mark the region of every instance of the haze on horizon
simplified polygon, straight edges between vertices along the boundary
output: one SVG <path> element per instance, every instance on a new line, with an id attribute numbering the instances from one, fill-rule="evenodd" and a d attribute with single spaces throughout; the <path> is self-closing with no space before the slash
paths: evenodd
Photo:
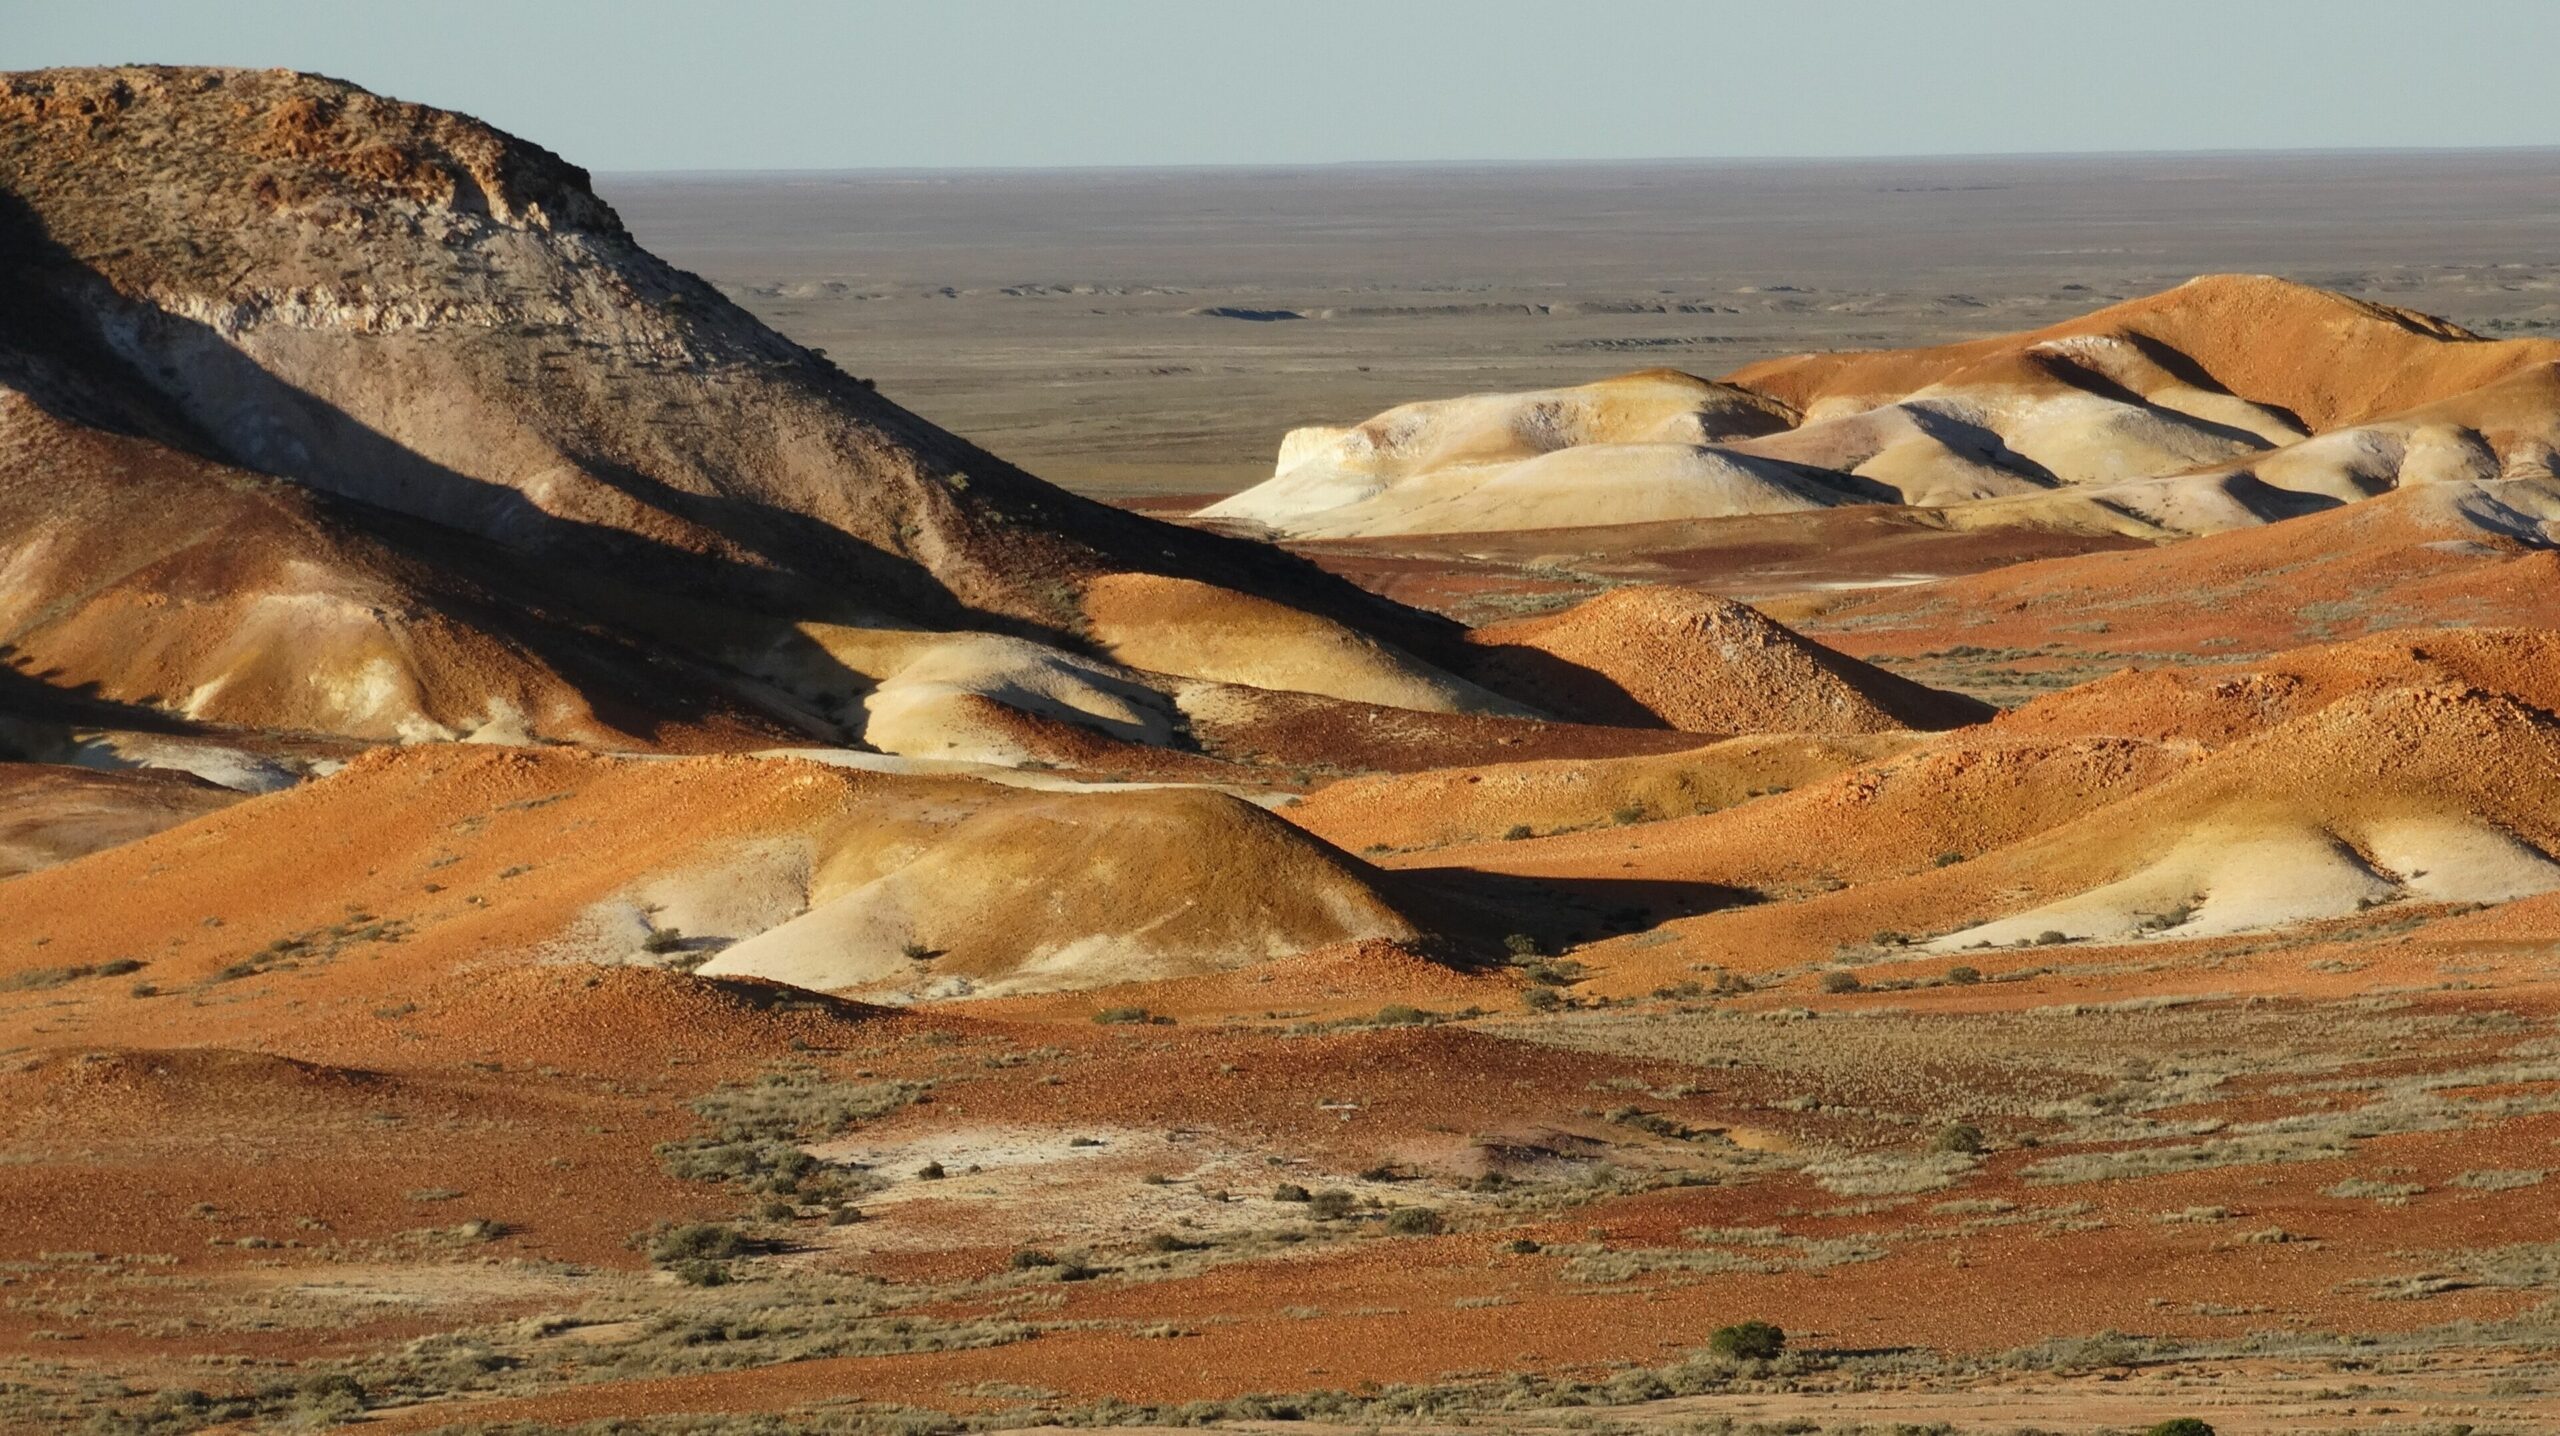
<path id="1" fill-rule="evenodd" d="M 350 11 L 313 0 L 250 0 L 214 7 L 160 0 L 0 0 L 0 69 L 137 62 L 289 67 L 327 73 L 393 96 L 469 111 L 598 171 L 980 168 L 1839 157 L 2226 150 L 2487 148 L 2544 145 L 2560 134 L 2560 97 L 2540 72 L 2560 33 L 2560 10 L 2522 0 L 2487 0 L 2421 20 L 2390 0 L 2276 0 L 2250 5 L 2162 0 L 2142 12 L 2021 0 L 1970 0 L 1924 7 L 1860 0 L 1808 12 L 1712 3 L 1618 3 L 1560 26 L 1552 10 L 1514 0 L 1422 0 L 1387 8 L 1328 1 L 1248 8 L 1127 0 L 1048 13 L 982 0 L 912 7 L 763 0 L 712 9 L 660 0 L 560 0 L 537 7 L 483 0 Z M 2355 88 L 2374 102 L 2339 104 Z"/>

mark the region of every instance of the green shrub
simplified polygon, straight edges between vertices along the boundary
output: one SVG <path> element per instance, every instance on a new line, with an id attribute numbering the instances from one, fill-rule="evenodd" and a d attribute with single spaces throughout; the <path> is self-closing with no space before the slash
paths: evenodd
<path id="1" fill-rule="evenodd" d="M 709 1261 L 724 1260 L 744 1255 L 748 1249 L 748 1242 L 735 1228 L 719 1223 L 692 1223 L 672 1227 L 658 1234 L 651 1243 L 650 1253 L 653 1260 L 665 1266 L 688 1261 Z"/>
<path id="2" fill-rule="evenodd" d="M 1385 1224 L 1387 1232 L 1398 1235 L 1436 1235 L 1442 1233 L 1445 1224 L 1439 1212 L 1428 1208 L 1409 1207 L 1398 1209 L 1390 1214 Z"/>
<path id="3" fill-rule="evenodd" d="M 1978 969 L 1969 965 L 1959 965 L 1949 969 L 1945 976 L 1948 982 L 1955 985 L 1973 985 L 1982 981 L 1982 975 Z"/>
<path id="4" fill-rule="evenodd" d="M 1710 1338 L 1709 1348 L 1718 1354 L 1745 1360 L 1774 1360 L 1783 1352 L 1785 1341 L 1784 1331 L 1774 1324 L 1757 1319 L 1719 1328 Z"/>

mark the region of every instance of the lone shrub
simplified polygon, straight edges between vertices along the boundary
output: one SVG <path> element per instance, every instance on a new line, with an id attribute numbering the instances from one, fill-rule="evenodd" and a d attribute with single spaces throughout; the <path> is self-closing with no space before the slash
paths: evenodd
<path id="1" fill-rule="evenodd" d="M 1329 1189 L 1312 1194 L 1310 1201 L 1314 1216 L 1320 1220 L 1332 1220 L 1348 1215 L 1355 1205 L 1355 1199 L 1351 1193 L 1337 1189 Z"/>
<path id="2" fill-rule="evenodd" d="M 1941 1129 L 1932 1140 L 1929 1150 L 1938 1153 L 1980 1154 L 1988 1147 L 1982 1130 L 1970 1123 L 1955 1122 Z"/>
<path id="3" fill-rule="evenodd" d="M 2147 1429 L 2144 1436 L 2215 1436 L 2215 1428 L 2199 1418 L 2181 1417 L 2160 1422 Z"/>
<path id="4" fill-rule="evenodd" d="M 1843 971 L 1832 971 L 1824 974 L 1819 984 L 1822 991 L 1831 994 L 1845 994 L 1860 991 L 1863 985 L 1854 973 Z"/>
<path id="5" fill-rule="evenodd" d="M 1752 1320 L 1718 1329 L 1710 1338 L 1709 1348 L 1718 1354 L 1745 1360 L 1775 1360 L 1783 1351 L 1786 1338 L 1781 1327 L 1764 1321 Z"/>
<path id="6" fill-rule="evenodd" d="M 1955 985 L 1977 985 L 1982 979 L 1982 975 L 1978 969 L 1969 965 L 1959 965 L 1949 969 L 1945 976 L 1948 982 Z"/>
<path id="7" fill-rule="evenodd" d="M 691 1261 L 718 1261 L 742 1256 L 748 1249 L 746 1239 L 733 1227 L 715 1223 L 693 1223 L 673 1227 L 659 1234 L 651 1244 L 651 1259 L 665 1266 Z"/>
<path id="8" fill-rule="evenodd" d="M 1103 1009 L 1094 1015 L 1093 1022 L 1102 1025 L 1131 1025 L 1149 1023 L 1152 1014 L 1143 1007 L 1123 1006 Z"/>
<path id="9" fill-rule="evenodd" d="M 1390 1214 L 1386 1222 L 1386 1231 L 1398 1235 L 1438 1235 L 1444 1230 L 1444 1220 L 1438 1212 L 1428 1208 L 1408 1207 L 1399 1209 Z"/>
<path id="10" fill-rule="evenodd" d="M 1272 1194 L 1272 1200 L 1295 1203 L 1305 1203 L 1313 1200 L 1310 1191 L 1301 1184 L 1283 1182 L 1277 1185 Z"/>

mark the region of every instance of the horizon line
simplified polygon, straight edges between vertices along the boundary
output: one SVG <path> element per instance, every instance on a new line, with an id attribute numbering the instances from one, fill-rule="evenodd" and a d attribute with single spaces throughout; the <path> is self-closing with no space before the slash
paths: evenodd
<path id="1" fill-rule="evenodd" d="M 2325 158 L 2530 155 L 2560 155 L 2560 143 L 2493 146 L 2449 145 L 2258 147 L 2151 149 L 1964 151 L 1850 154 L 1511 158 L 1112 162 L 1033 164 L 866 164 L 835 166 L 749 166 L 646 168 L 590 168 L 591 175 L 636 178 L 917 175 L 1017 175 L 1070 173 L 1223 173 L 1324 170 L 1459 170 L 1882 164 L 2053 160 L 2128 160 Z"/>

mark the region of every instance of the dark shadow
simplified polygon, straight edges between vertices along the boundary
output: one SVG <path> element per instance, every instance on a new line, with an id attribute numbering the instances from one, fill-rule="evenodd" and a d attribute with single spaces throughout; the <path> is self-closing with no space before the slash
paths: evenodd
<path id="1" fill-rule="evenodd" d="M 2208 392 L 2238 397 L 2233 391 L 2188 355 L 2158 340 L 2145 335 L 2127 332 L 2116 335 L 2153 363 L 2183 382 Z M 2309 433 L 2312 429 L 2294 411 L 2261 399 L 2252 399 L 2247 401 L 2278 416 Z"/>
<path id="2" fill-rule="evenodd" d="M 1919 404 L 1903 403 L 1902 411 L 1923 434 L 1953 451 L 2046 488 L 2063 488 L 2064 482 L 2047 467 L 2013 450 L 1999 433 Z"/>
<path id="3" fill-rule="evenodd" d="M 1668 729 L 1668 725 L 1610 676 L 1529 645 L 1481 645 L 1473 650 L 1459 673 L 1466 679 L 1552 716 L 1573 722 L 1618 727 Z"/>
<path id="4" fill-rule="evenodd" d="M 1461 965 L 1500 965 L 1515 959 L 1504 944 L 1516 935 L 1533 939 L 1541 952 L 1554 953 L 1575 945 L 1647 930 L 1669 920 L 1753 905 L 1765 899 L 1756 891 L 1721 884 L 1647 879 L 1529 877 L 1453 867 L 1400 869 L 1381 874 L 1380 886 L 1423 926 L 1459 940 Z"/>

